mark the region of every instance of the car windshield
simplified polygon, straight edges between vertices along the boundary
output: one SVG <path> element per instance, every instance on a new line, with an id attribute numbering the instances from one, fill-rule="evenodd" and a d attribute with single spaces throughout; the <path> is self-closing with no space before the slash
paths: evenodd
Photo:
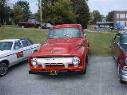
<path id="1" fill-rule="evenodd" d="M 11 50 L 13 42 L 0 42 L 0 50 L 3 50 L 1 51 L 6 50 Z"/>
<path id="2" fill-rule="evenodd" d="M 123 44 L 127 44 L 127 35 L 123 35 L 125 34 L 121 35 L 120 39 L 120 43 Z"/>
<path id="3" fill-rule="evenodd" d="M 81 33 L 79 28 L 62 28 L 58 29 L 53 29 L 49 30 L 48 37 L 51 38 L 61 38 L 70 37 L 68 38 L 77 37 L 81 37 Z"/>

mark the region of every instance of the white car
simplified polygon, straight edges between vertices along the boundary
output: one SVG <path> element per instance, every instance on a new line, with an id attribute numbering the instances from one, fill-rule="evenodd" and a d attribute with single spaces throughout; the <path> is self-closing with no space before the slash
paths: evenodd
<path id="1" fill-rule="evenodd" d="M 14 65 L 27 59 L 30 54 L 36 51 L 40 48 L 40 44 L 33 44 L 30 40 L 26 39 L 7 39 L 3 40 L 0 40 L 0 76 L 6 75 L 8 71 L 8 69 L 9 67 Z"/>

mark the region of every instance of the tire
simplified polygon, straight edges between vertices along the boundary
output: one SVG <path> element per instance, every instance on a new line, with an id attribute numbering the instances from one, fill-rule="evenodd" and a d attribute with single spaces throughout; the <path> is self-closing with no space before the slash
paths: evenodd
<path id="1" fill-rule="evenodd" d="M 86 64 L 88 64 L 88 55 L 86 55 Z"/>
<path id="2" fill-rule="evenodd" d="M 82 74 L 86 74 L 87 67 L 87 63 L 85 67 L 82 72 L 81 70 L 79 73 Z"/>
<path id="3" fill-rule="evenodd" d="M 120 79 L 120 83 L 122 84 L 126 84 L 126 82 Z"/>
<path id="4" fill-rule="evenodd" d="M 8 70 L 8 64 L 6 63 L 0 63 L 0 76 L 3 76 L 7 74 Z"/>
<path id="5" fill-rule="evenodd" d="M 82 72 L 81 70 L 81 74 L 86 74 L 86 67 Z"/>

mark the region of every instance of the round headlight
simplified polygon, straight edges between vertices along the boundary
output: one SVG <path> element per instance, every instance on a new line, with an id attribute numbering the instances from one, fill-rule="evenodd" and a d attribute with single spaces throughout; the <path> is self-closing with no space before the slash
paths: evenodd
<path id="1" fill-rule="evenodd" d="M 74 57 L 72 61 L 72 62 L 74 65 L 78 65 L 80 62 L 80 58 L 78 57 Z"/>
<path id="2" fill-rule="evenodd" d="M 34 57 L 31 61 L 31 63 L 33 66 L 37 65 L 37 61 Z"/>
<path id="3" fill-rule="evenodd" d="M 127 64 L 127 57 L 125 60 L 125 64 Z"/>

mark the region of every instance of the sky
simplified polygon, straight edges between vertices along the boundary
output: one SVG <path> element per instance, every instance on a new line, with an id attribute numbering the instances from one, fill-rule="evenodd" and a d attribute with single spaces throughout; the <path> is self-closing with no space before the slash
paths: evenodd
<path id="1" fill-rule="evenodd" d="M 113 10 L 127 10 L 127 0 L 89 0 L 88 3 L 91 13 L 93 10 L 99 10 L 99 11 L 101 14 L 106 16 L 108 13 L 109 12 Z M 25 0 L 23 1 L 28 1 L 30 5 L 30 10 L 33 12 L 31 13 L 36 13 L 38 9 L 38 8 L 37 4 L 38 6 L 37 0 Z M 17 1 L 19 0 L 9 0 L 9 5 L 11 5 L 11 6 Z"/>
<path id="2" fill-rule="evenodd" d="M 127 10 L 127 0 L 89 0 L 88 3 L 90 10 L 91 11 L 95 10 L 99 10 L 99 12 L 103 15 L 107 15 L 108 13 L 109 12 L 115 10 Z"/>
<path id="3" fill-rule="evenodd" d="M 33 12 L 31 13 L 36 13 L 38 9 L 38 0 L 23 0 L 21 1 L 25 1 L 29 2 L 30 10 Z M 8 3 L 12 8 L 14 4 L 18 1 L 20 0 L 8 0 Z"/>

